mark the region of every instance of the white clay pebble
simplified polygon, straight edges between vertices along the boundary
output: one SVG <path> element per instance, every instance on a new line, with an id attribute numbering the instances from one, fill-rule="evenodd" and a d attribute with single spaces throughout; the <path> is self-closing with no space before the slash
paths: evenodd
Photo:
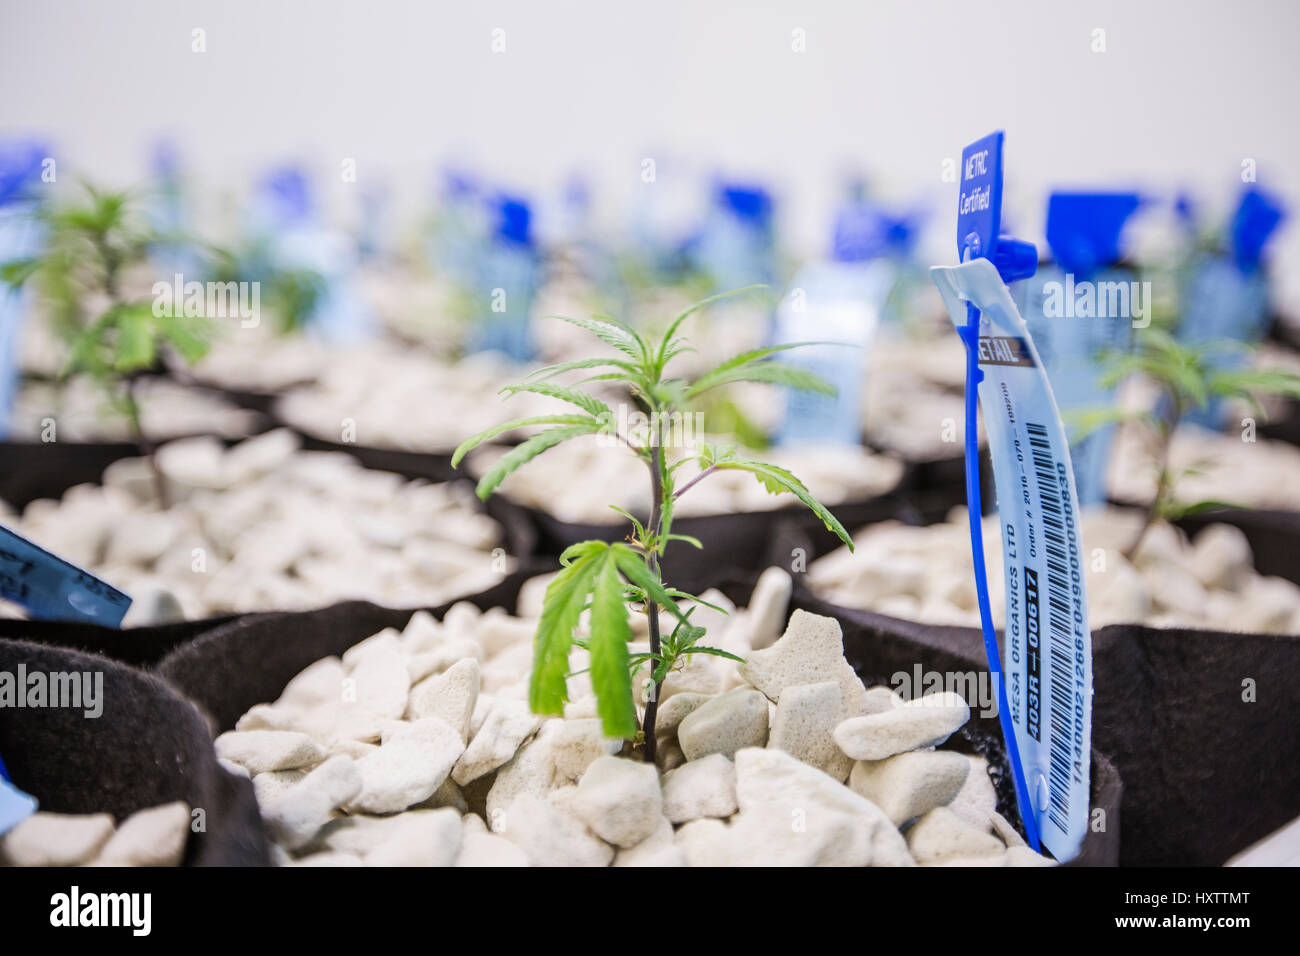
<path id="1" fill-rule="evenodd" d="M 882 809 L 896 826 L 938 807 L 946 806 L 957 797 L 970 772 L 970 761 L 962 754 L 939 751 L 921 751 L 901 754 L 878 761 L 860 761 L 854 764 L 849 780 L 850 788 L 870 800 Z"/>
<path id="2" fill-rule="evenodd" d="M 841 688 L 842 715 L 846 717 L 863 713 L 866 689 L 843 655 L 843 639 L 839 622 L 832 618 L 795 610 L 783 634 L 771 647 L 754 651 L 739 668 L 740 676 L 775 702 L 787 686 L 835 681 Z"/>
<path id="3" fill-rule="evenodd" d="M 370 848 L 363 858 L 366 866 L 446 867 L 454 864 L 460 852 L 462 843 L 462 826 L 459 813 L 451 808 L 430 810 L 416 810 L 393 817 L 395 825 L 380 845 Z"/>
<path id="4" fill-rule="evenodd" d="M 95 860 L 96 865 L 167 867 L 178 866 L 182 858 L 190 831 L 191 813 L 189 806 L 182 800 L 135 812 L 120 823 Z"/>
<path id="5" fill-rule="evenodd" d="M 844 721 L 835 728 L 834 739 L 844 753 L 857 760 L 881 760 L 892 755 L 940 744 L 968 721 L 970 713 L 968 705 L 960 695 L 953 692 L 943 692 L 914 699 L 900 707 Z"/>
<path id="6" fill-rule="evenodd" d="M 662 779 L 663 811 L 668 820 L 675 824 L 708 817 L 728 818 L 737 810 L 735 766 L 732 761 L 722 754 L 715 753 L 683 765 L 665 774 Z"/>
<path id="7" fill-rule="evenodd" d="M 215 746 L 218 757 L 244 767 L 251 775 L 301 768 L 317 763 L 324 758 L 324 753 L 308 735 L 287 731 L 264 730 L 229 731 L 216 739 Z"/>
<path id="8" fill-rule="evenodd" d="M 773 716 L 768 746 L 784 750 L 803 761 L 822 770 L 835 779 L 842 781 L 848 777 L 853 762 L 840 748 L 833 738 L 833 731 L 840 721 L 842 710 L 840 686 L 835 681 L 814 684 L 791 685 L 782 690 Z"/>
<path id="9" fill-rule="evenodd" d="M 965 781 L 956 796 L 947 804 L 949 809 L 965 821 L 984 830 L 991 830 L 996 813 L 997 797 L 992 780 L 989 775 L 987 761 L 981 757 L 968 757 L 970 768 Z"/>
<path id="10" fill-rule="evenodd" d="M 39 811 L 25 818 L 0 838 L 0 861 L 14 866 L 76 866 L 90 862 L 108 841 L 114 832 L 114 820 L 110 814 L 63 814 Z"/>
<path id="11" fill-rule="evenodd" d="M 539 722 L 523 701 L 497 699 L 482 726 L 475 734 L 454 768 L 453 777 L 456 783 L 463 786 L 508 762 L 527 738 L 537 729 Z"/>
<path id="12" fill-rule="evenodd" d="M 917 863 L 925 865 L 950 857 L 960 858 L 999 857 L 1007 850 L 1001 840 L 966 822 L 947 809 L 940 807 L 927 812 L 908 830 L 907 845 Z"/>
<path id="13" fill-rule="evenodd" d="M 571 803 L 572 812 L 606 842 L 619 847 L 632 847 L 646 839 L 653 832 L 663 815 L 663 803 L 658 772 L 653 764 L 602 755 L 589 766 L 578 784 Z"/>
<path id="14" fill-rule="evenodd" d="M 754 690 L 742 688 L 711 699 L 688 715 L 678 727 L 678 741 L 687 760 L 695 760 L 710 754 L 722 754 L 729 757 L 741 748 L 765 745 L 768 735 L 768 706 L 766 697 Z"/>
<path id="15" fill-rule="evenodd" d="M 633 847 L 618 850 L 613 863 L 614 867 L 639 867 L 660 868 L 683 867 L 688 865 L 684 851 L 675 842 L 675 832 L 673 826 L 667 819 L 661 818 L 652 834 Z"/>
<path id="16" fill-rule="evenodd" d="M 308 842 L 330 818 L 334 810 L 356 797 L 362 791 L 363 781 L 355 762 L 345 756 L 334 756 L 323 762 L 300 781 L 277 796 L 261 810 L 273 838 L 292 850 Z"/>
<path id="17" fill-rule="evenodd" d="M 614 849 L 593 834 L 583 823 L 532 795 L 523 795 L 513 801 L 503 814 L 505 820 L 501 834 L 522 848 L 533 866 L 607 866 L 613 861 Z"/>
<path id="18" fill-rule="evenodd" d="M 417 720 L 424 717 L 439 717 L 453 727 L 464 740 L 468 737 L 470 723 L 479 693 L 481 672 L 479 662 L 472 657 L 458 661 L 441 674 L 428 677 L 411 689 L 407 704 L 406 719 Z"/>
<path id="19" fill-rule="evenodd" d="M 580 718 L 561 721 L 554 745 L 554 760 L 557 773 L 569 781 L 578 781 L 595 761 L 602 757 L 615 755 L 621 748 L 623 742 L 605 737 L 602 728 L 602 721 L 597 718 Z"/>
<path id="20" fill-rule="evenodd" d="M 769 567 L 762 572 L 757 581 L 746 612 L 751 650 L 758 650 L 768 647 L 778 639 L 788 617 L 788 607 L 793 587 L 793 580 L 788 572 L 779 567 Z"/>
<path id="21" fill-rule="evenodd" d="M 458 867 L 528 867 L 529 863 L 527 855 L 522 848 L 503 837 L 484 832 L 464 832 L 460 852 L 454 865 Z"/>
<path id="22" fill-rule="evenodd" d="M 355 762 L 363 784 L 360 792 L 349 805 L 368 813 L 391 813 L 400 811 L 428 799 L 447 778 L 465 748 L 459 733 L 446 722 L 436 717 L 427 717 L 410 723 L 397 725 L 391 734 L 386 736 L 380 748 Z"/>

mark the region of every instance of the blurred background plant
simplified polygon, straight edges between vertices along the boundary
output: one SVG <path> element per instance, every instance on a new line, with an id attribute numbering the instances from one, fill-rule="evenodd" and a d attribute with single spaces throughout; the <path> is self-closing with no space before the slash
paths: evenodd
<path id="1" fill-rule="evenodd" d="M 1113 423 L 1140 430 L 1155 478 L 1155 493 L 1145 507 L 1141 528 L 1124 555 L 1131 560 L 1151 527 L 1158 519 L 1172 522 L 1191 514 L 1232 505 L 1222 501 L 1179 502 L 1175 492 L 1179 479 L 1196 473 L 1196 467 L 1174 468 L 1170 462 L 1170 446 L 1175 433 L 1190 413 L 1208 406 L 1214 399 L 1240 399 L 1247 402 L 1261 419 L 1268 416 L 1260 400 L 1271 395 L 1300 400 L 1300 375 L 1284 369 L 1250 367 L 1242 363 L 1225 367 L 1220 360 L 1225 354 L 1240 356 L 1251 353 L 1249 345 L 1225 340 L 1195 345 L 1181 344 L 1170 332 L 1153 323 L 1149 328 L 1136 330 L 1131 351 L 1109 351 L 1100 356 L 1102 386 L 1111 388 L 1136 375 L 1150 386 L 1151 401 L 1137 407 L 1122 405 L 1081 409 L 1066 418 L 1072 444 Z"/>
<path id="2" fill-rule="evenodd" d="M 128 191 L 105 190 L 85 182 L 79 201 L 48 205 L 41 212 L 46 228 L 44 248 L 37 256 L 4 264 L 4 277 L 13 284 L 35 281 L 48 304 L 50 321 L 67 350 L 60 378 L 89 377 L 103 389 L 107 406 L 124 416 L 144 454 L 152 461 L 154 447 L 142 424 L 136 386 L 141 373 L 156 370 L 167 357 L 176 357 L 187 365 L 199 361 L 208 350 L 212 326 L 205 317 L 188 315 L 180 302 L 160 310 L 153 294 L 144 292 L 138 274 L 155 246 L 164 238 L 146 224 L 137 199 Z M 155 462 L 154 469 L 156 491 L 161 507 L 166 507 L 166 488 Z"/>

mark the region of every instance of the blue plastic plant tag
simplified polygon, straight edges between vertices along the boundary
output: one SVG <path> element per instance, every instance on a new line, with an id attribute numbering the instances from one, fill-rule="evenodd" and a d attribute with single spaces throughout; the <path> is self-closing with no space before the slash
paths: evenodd
<path id="1" fill-rule="evenodd" d="M 36 811 L 38 802 L 35 798 L 20 790 L 12 784 L 2 760 L 0 760 L 0 836 Z"/>
<path id="2" fill-rule="evenodd" d="M 998 694 L 1000 719 L 1028 843 L 1066 861 L 1078 854 L 1088 822 L 1091 739 L 1091 648 L 1076 489 L 1067 441 L 1047 376 L 1030 335 L 1005 283 L 1034 274 L 1037 253 L 1032 245 L 999 235 L 1002 134 L 996 132 L 964 150 L 958 221 L 958 245 L 963 265 L 930 270 L 968 354 L 965 405 L 966 480 L 974 573 L 987 659 Z M 1008 666 L 1004 673 L 990 605 L 983 547 L 976 401 L 983 405 L 999 503 L 1006 595 L 1005 643 Z"/>
<path id="3" fill-rule="evenodd" d="M 21 376 L 20 355 L 23 326 L 31 309 L 31 297 L 27 290 L 0 280 L 0 437 L 7 436 L 13 403 L 17 394 Z M 42 227 L 33 202 L 12 201 L 8 203 L 0 202 L 0 264 L 28 259 L 36 254 L 41 242 Z"/>
<path id="4" fill-rule="evenodd" d="M 895 278 L 894 264 L 880 257 L 870 262 L 830 262 L 809 264 L 799 271 L 777 310 L 773 326 L 772 345 L 782 345 L 803 342 L 819 343 L 795 350 L 787 361 L 820 376 L 835 387 L 834 395 L 788 389 L 783 417 L 775 432 L 775 443 L 782 446 L 816 443 L 830 443 L 856 446 L 862 443 L 862 394 L 865 388 L 869 358 L 885 303 Z"/>
<path id="5" fill-rule="evenodd" d="M 23 606 L 35 619 L 85 622 L 118 628 L 132 601 L 130 597 L 83 570 L 41 548 L 7 528 L 0 527 L 0 596 Z"/>
<path id="6" fill-rule="evenodd" d="M 1000 674 L 1000 718 L 1011 723 L 1023 781 L 1020 810 L 1028 828 L 1031 820 L 1041 844 L 1062 861 L 1077 855 L 1088 821 L 1091 724 L 1091 644 L 1076 491 L 1066 435 L 1037 351 L 996 267 L 988 260 L 976 259 L 956 267 L 930 270 L 953 319 L 977 365 L 973 381 L 968 381 L 968 420 L 974 412 L 970 388 L 977 388 L 985 419 L 1001 518 L 1006 599 L 1005 645 L 1007 669 L 994 665 L 996 642 L 990 650 L 991 671 Z M 987 646 L 992 630 L 981 555 L 976 578 Z"/>

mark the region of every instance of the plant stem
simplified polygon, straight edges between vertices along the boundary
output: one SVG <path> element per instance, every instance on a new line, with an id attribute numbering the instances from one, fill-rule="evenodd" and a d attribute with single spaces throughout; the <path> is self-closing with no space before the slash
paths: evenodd
<path id="1" fill-rule="evenodd" d="M 646 550 L 645 558 L 648 569 L 657 577 L 659 573 L 658 554 L 658 540 L 663 512 L 663 452 L 657 427 L 651 434 L 651 457 L 649 462 L 652 490 L 652 505 L 647 527 L 652 541 L 656 542 L 655 547 Z M 644 754 L 646 762 L 655 763 L 657 744 L 655 733 L 658 700 L 662 685 L 662 681 L 656 681 L 650 698 L 647 702 L 643 722 Z M 654 601 L 646 600 L 652 672 L 658 667 L 657 657 L 661 651 L 659 624 L 659 607 Z"/>
<path id="2" fill-rule="evenodd" d="M 1170 418 L 1158 424 L 1158 443 L 1155 456 L 1157 467 L 1157 487 L 1152 500 L 1145 512 L 1142 525 L 1133 541 L 1123 553 L 1126 560 L 1132 562 L 1145 537 L 1160 515 L 1164 515 L 1166 508 L 1166 500 L 1171 490 L 1171 477 L 1168 463 L 1173 434 L 1183 414 L 1182 404 L 1176 395 L 1170 395 L 1172 412 Z"/>
<path id="3" fill-rule="evenodd" d="M 135 439 L 149 465 L 160 510 L 166 510 L 169 506 L 165 478 L 156 459 L 156 449 L 143 430 L 139 405 L 135 394 L 136 380 L 128 377 L 126 384 L 126 405 L 127 413 Z"/>
<path id="4" fill-rule="evenodd" d="M 679 497 L 700 481 L 717 470 L 717 465 L 712 465 L 702 471 L 690 480 L 674 493 L 673 498 L 675 499 Z"/>

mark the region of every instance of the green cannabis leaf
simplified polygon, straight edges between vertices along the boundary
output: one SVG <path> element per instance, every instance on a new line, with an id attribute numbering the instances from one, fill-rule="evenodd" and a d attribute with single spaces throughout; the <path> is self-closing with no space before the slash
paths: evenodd
<path id="1" fill-rule="evenodd" d="M 848 546 L 854 546 L 845 529 L 792 472 L 767 463 L 737 458 L 735 449 L 702 443 L 694 453 L 670 462 L 667 452 L 670 423 L 704 394 L 736 382 L 757 382 L 833 394 L 833 386 L 805 369 L 775 360 L 774 355 L 801 346 L 793 344 L 746 351 L 688 382 L 667 372 L 674 359 L 692 349 L 679 333 L 685 321 L 714 301 L 762 287 L 755 286 L 703 299 L 676 315 L 658 338 L 648 339 L 623 321 L 598 314 L 587 319 L 553 316 L 588 332 L 618 354 L 557 363 L 537 369 L 522 382 L 501 389 L 506 398 L 525 392 L 553 398 L 572 406 L 578 413 L 514 419 L 468 438 L 454 451 L 453 466 L 459 466 L 468 452 L 509 431 L 550 425 L 504 453 L 479 479 L 476 493 L 486 499 L 514 472 L 556 445 L 585 434 L 613 435 L 646 465 L 651 485 L 651 511 L 646 521 L 614 507 L 632 526 L 626 543 L 581 542 L 561 555 L 562 568 L 547 589 L 537 629 L 529 691 L 530 707 L 539 714 L 561 714 L 567 698 L 568 659 L 574 645 L 590 652 L 589 671 L 604 732 L 611 737 L 638 738 L 637 711 L 632 675 L 647 666 L 654 684 L 640 727 L 646 760 L 654 761 L 657 702 L 663 680 L 695 653 L 740 660 L 728 651 L 700 643 L 707 631 L 689 621 L 690 611 L 705 602 L 664 584 L 659 564 L 669 542 L 678 541 L 702 549 L 701 541 L 671 531 L 675 501 L 697 483 L 722 470 L 748 471 L 772 494 L 792 494 Z M 630 393 L 651 424 L 644 435 L 620 435 L 611 407 L 590 389 L 596 384 L 617 385 Z M 632 607 L 647 615 L 650 650 L 630 654 Z M 670 634 L 660 634 L 660 609 L 678 620 Z M 678 486 L 678 472 L 687 463 L 696 466 L 694 476 Z M 556 381 L 561 375 L 596 372 L 568 385 Z M 587 635 L 578 633 L 587 612 Z"/>

